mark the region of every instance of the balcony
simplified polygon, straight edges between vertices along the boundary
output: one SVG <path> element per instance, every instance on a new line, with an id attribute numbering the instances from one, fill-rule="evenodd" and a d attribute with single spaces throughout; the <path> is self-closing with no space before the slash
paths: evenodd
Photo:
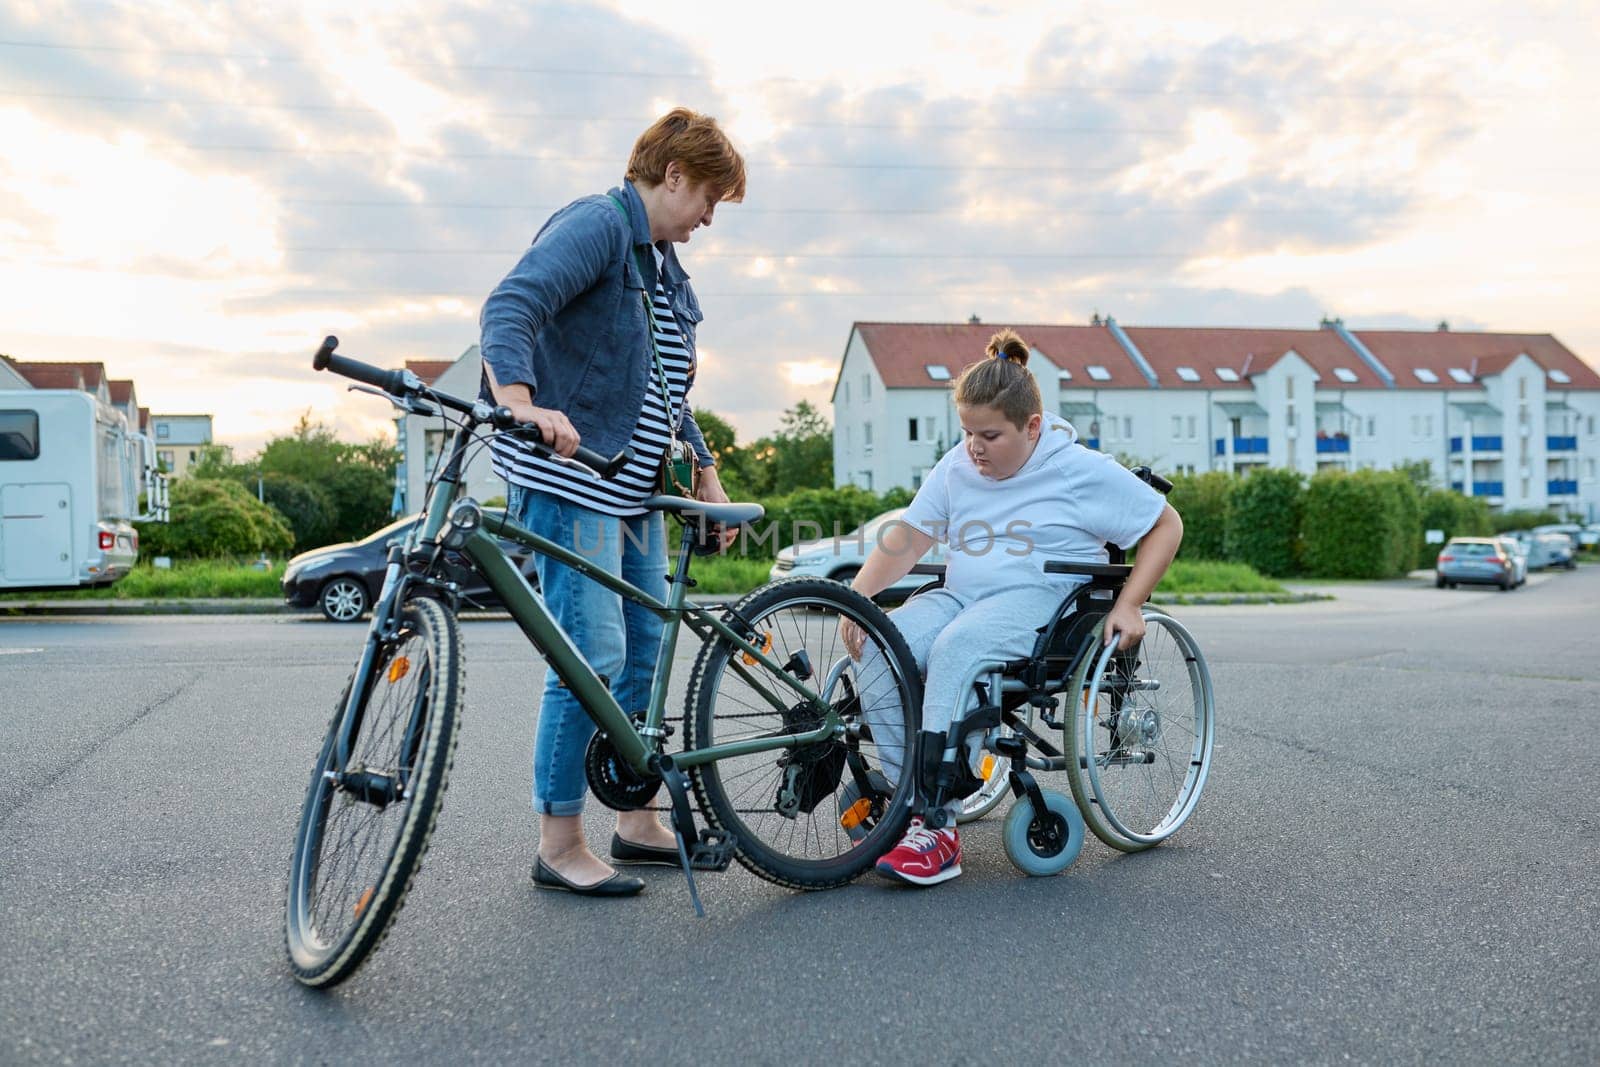
<path id="1" fill-rule="evenodd" d="M 1085 447 L 1091 450 L 1099 450 L 1100 440 L 1096 436 L 1095 438 L 1086 438 L 1081 441 Z"/>
<path id="2" fill-rule="evenodd" d="M 1503 438 L 1499 435 L 1473 435 L 1471 439 L 1471 451 L 1476 452 L 1497 452 L 1503 449 Z M 1460 453 L 1463 449 L 1463 437 L 1459 436 L 1450 437 L 1450 453 Z"/>
<path id="3" fill-rule="evenodd" d="M 1559 436 L 1551 435 L 1546 438 L 1547 451 L 1553 452 L 1562 451 L 1577 451 L 1577 436 Z"/>
<path id="4" fill-rule="evenodd" d="M 1325 438 L 1319 437 L 1316 441 L 1316 452 L 1320 454 L 1327 453 L 1350 453 L 1350 440 L 1346 437 L 1333 437 Z"/>
<path id="5" fill-rule="evenodd" d="M 1242 455 L 1253 454 L 1266 455 L 1268 451 L 1268 439 L 1264 436 L 1254 436 L 1252 437 L 1233 437 L 1232 442 L 1232 450 L 1235 455 Z M 1220 438 L 1215 440 L 1215 455 L 1222 455 L 1226 453 L 1227 438 Z"/>
<path id="6" fill-rule="evenodd" d="M 1577 480 L 1550 479 L 1547 483 L 1547 495 L 1552 496 L 1575 496 L 1578 492 L 1578 484 Z"/>
<path id="7" fill-rule="evenodd" d="M 1473 481 L 1471 495 L 1475 497 L 1498 497 L 1503 496 L 1503 481 Z M 1458 492 L 1464 491 L 1462 482 L 1451 482 L 1452 488 Z"/>

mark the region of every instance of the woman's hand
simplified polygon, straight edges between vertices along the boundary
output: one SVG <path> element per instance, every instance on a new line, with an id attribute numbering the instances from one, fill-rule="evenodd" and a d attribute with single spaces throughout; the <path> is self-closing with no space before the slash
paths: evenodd
<path id="1" fill-rule="evenodd" d="M 564 413 L 558 410 L 536 407 L 530 404 L 525 405 L 513 404 L 508 406 L 517 420 L 537 426 L 544 444 L 563 457 L 572 457 L 581 441 L 580 436 Z"/>
<path id="2" fill-rule="evenodd" d="M 1120 598 L 1107 615 L 1104 625 L 1104 646 L 1108 646 L 1116 639 L 1119 651 L 1128 651 L 1141 641 L 1146 632 L 1146 626 L 1140 605 L 1124 603 Z"/>
<path id="3" fill-rule="evenodd" d="M 841 638 L 853 660 L 860 661 L 866 635 L 862 628 L 853 620 L 848 618 L 841 618 L 839 625 L 839 631 Z"/>
<path id="4" fill-rule="evenodd" d="M 708 503 L 731 503 L 721 483 L 715 466 L 707 466 L 699 470 L 697 483 L 694 495 L 695 500 Z M 726 551 L 737 537 L 739 532 L 738 527 L 721 530 L 722 545 L 721 550 Z"/>

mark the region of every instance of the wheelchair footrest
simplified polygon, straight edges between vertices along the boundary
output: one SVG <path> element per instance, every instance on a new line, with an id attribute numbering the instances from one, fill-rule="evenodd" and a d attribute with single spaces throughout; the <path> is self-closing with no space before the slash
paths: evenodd
<path id="1" fill-rule="evenodd" d="M 734 857 L 736 846 L 736 838 L 728 831 L 701 828 L 698 833 L 698 838 L 689 849 L 689 861 L 691 868 L 698 870 L 723 871 L 727 869 Z"/>

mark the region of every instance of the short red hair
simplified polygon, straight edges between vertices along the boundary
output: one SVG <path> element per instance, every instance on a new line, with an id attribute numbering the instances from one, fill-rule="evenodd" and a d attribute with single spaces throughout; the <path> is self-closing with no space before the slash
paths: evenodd
<path id="1" fill-rule="evenodd" d="M 681 107 L 672 110 L 652 124 L 635 142 L 625 176 L 638 185 L 655 186 L 663 182 L 668 164 L 677 160 L 690 183 L 710 182 L 719 192 L 718 201 L 742 202 L 745 191 L 745 162 L 713 118 Z"/>

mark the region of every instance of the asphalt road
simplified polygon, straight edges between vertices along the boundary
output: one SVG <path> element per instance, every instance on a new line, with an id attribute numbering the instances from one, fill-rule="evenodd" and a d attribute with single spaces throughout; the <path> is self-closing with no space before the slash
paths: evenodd
<path id="1" fill-rule="evenodd" d="M 531 889 L 526 878 L 535 843 L 527 777 L 540 669 L 509 622 L 467 622 L 468 712 L 448 801 L 427 862 L 389 940 L 356 978 L 329 994 L 303 990 L 282 960 L 281 895 L 296 812 L 327 716 L 361 639 L 359 629 L 297 619 L 249 617 L 0 620 L 0 1062 L 266 1062 L 978 1062 L 998 1057 L 1081 1062 L 1600 1062 L 1600 656 L 1600 567 L 1587 566 L 1507 594 L 1405 582 L 1337 587 L 1332 603 L 1177 609 L 1207 650 L 1218 691 L 1217 758 L 1201 809 L 1179 836 L 1153 852 L 1124 858 L 1091 839 L 1074 867 L 1055 879 L 1025 879 L 1004 858 L 997 814 L 965 833 L 965 876 L 927 892 L 869 881 L 811 896 L 777 889 L 738 869 L 700 879 L 710 918 L 695 920 L 679 874 L 647 868 L 648 892 L 633 901 L 592 902 Z M 604 843 L 611 819 L 596 807 L 590 837 Z"/>

